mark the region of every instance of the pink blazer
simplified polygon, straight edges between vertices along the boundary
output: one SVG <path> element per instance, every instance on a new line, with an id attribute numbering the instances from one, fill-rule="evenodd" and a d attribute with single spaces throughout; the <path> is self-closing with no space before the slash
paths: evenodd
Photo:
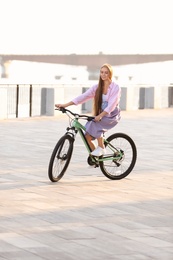
<path id="1" fill-rule="evenodd" d="M 108 106 L 103 110 L 106 111 L 109 115 L 119 104 L 119 103 L 121 95 L 121 88 L 114 82 L 112 82 L 109 86 L 108 91 L 106 96 L 108 104 Z M 98 84 L 94 85 L 85 92 L 82 94 L 73 99 L 72 102 L 76 105 L 84 103 L 89 100 L 93 98 L 94 98 L 96 90 L 98 86 Z"/>

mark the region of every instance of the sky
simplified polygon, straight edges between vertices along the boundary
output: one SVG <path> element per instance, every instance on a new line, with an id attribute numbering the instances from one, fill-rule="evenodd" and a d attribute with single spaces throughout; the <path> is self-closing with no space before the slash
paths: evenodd
<path id="1" fill-rule="evenodd" d="M 173 0 L 0 0 L 0 54 L 70 54 L 74 53 L 79 54 L 95 54 L 101 52 L 105 54 L 144 54 L 173 53 L 173 29 L 172 10 Z"/>

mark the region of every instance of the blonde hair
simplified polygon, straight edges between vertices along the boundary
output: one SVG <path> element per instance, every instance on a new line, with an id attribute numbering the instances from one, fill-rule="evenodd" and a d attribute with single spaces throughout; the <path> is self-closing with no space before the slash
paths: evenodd
<path id="1" fill-rule="evenodd" d="M 101 113 L 102 98 L 103 90 L 103 86 L 104 82 L 101 78 L 101 75 L 99 78 L 98 87 L 95 94 L 93 105 L 93 112 L 94 116 L 95 116 Z M 109 79 L 112 80 L 113 72 L 112 66 L 110 64 L 106 63 L 101 66 L 100 70 L 104 67 L 108 69 L 109 73 Z"/>

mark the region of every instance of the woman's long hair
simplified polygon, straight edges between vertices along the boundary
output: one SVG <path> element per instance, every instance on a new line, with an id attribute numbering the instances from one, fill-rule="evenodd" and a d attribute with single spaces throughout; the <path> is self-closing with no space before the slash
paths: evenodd
<path id="1" fill-rule="evenodd" d="M 100 114 L 101 112 L 102 99 L 103 89 L 104 81 L 101 79 L 101 75 L 99 78 L 98 87 L 95 94 L 93 105 L 93 112 L 94 116 L 96 116 Z M 101 68 L 102 69 L 103 67 L 107 68 L 109 72 L 109 77 L 111 81 L 113 75 L 113 71 L 111 65 L 106 63 L 102 65 Z"/>

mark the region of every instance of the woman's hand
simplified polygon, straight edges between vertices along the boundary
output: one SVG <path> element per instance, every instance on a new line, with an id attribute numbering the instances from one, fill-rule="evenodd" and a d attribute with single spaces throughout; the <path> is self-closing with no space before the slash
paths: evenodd
<path id="1" fill-rule="evenodd" d="M 94 121 L 97 122 L 101 121 L 102 117 L 99 115 L 97 116 L 95 116 Z"/>
<path id="2" fill-rule="evenodd" d="M 55 104 L 55 106 L 56 108 L 65 107 L 65 104 Z"/>
<path id="3" fill-rule="evenodd" d="M 96 116 L 95 117 L 94 121 L 97 122 L 101 121 L 104 116 L 108 114 L 106 111 L 103 111 L 103 112 Z"/>
<path id="4" fill-rule="evenodd" d="M 75 104 L 71 101 L 70 102 L 63 104 L 55 104 L 55 107 L 59 108 L 62 107 L 64 108 Z"/>

